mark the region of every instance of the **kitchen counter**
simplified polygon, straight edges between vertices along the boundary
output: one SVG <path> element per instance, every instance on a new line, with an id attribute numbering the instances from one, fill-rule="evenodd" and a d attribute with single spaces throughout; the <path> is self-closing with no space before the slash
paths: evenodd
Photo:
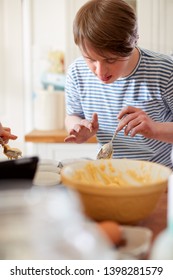
<path id="1" fill-rule="evenodd" d="M 39 143 L 64 143 L 64 138 L 68 135 L 66 130 L 64 129 L 60 130 L 52 130 L 48 131 L 34 130 L 25 135 L 25 140 L 26 142 Z M 85 143 L 97 143 L 97 140 L 95 136 L 91 138 Z"/>

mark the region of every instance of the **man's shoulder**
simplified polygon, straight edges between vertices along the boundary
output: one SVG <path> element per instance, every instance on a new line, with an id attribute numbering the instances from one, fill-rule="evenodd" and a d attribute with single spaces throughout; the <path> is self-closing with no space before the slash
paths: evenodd
<path id="1" fill-rule="evenodd" d="M 82 56 L 77 58 L 70 64 L 70 66 L 68 68 L 69 72 L 70 71 L 74 70 L 72 71 L 83 68 L 85 69 L 89 69 L 88 68 L 85 61 Z"/>
<path id="2" fill-rule="evenodd" d="M 166 64 L 171 66 L 172 67 L 173 65 L 173 61 L 171 57 L 171 56 L 161 53 L 150 50 L 144 48 L 140 48 L 140 51 L 143 59 L 149 60 L 152 63 L 166 63 Z"/>

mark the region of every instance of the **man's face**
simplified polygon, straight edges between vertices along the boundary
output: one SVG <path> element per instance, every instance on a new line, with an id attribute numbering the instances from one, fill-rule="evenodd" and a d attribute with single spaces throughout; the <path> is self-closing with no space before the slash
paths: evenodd
<path id="1" fill-rule="evenodd" d="M 113 82 L 120 78 L 124 77 L 130 74 L 131 70 L 129 72 L 130 58 L 132 56 L 126 57 L 118 57 L 115 55 L 110 53 L 106 53 L 102 56 L 98 54 L 91 48 L 87 48 L 87 52 L 86 54 L 84 50 L 81 50 L 83 56 L 87 64 L 90 69 L 103 83 L 108 84 Z"/>

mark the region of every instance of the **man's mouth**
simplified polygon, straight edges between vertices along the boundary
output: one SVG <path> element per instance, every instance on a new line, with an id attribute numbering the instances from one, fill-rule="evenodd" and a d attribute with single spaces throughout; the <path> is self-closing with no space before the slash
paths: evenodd
<path id="1" fill-rule="evenodd" d="M 104 82 L 106 82 L 110 80 L 112 76 L 113 75 L 108 75 L 110 76 L 103 77 L 100 79 Z"/>

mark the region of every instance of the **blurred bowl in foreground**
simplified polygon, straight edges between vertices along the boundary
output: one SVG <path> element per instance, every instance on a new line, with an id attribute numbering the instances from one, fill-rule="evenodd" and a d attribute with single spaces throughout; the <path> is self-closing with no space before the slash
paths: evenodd
<path id="1" fill-rule="evenodd" d="M 98 160 L 73 163 L 64 167 L 61 172 L 61 176 L 63 184 L 72 189 L 78 192 L 84 208 L 85 213 L 92 219 L 97 221 L 112 220 L 124 224 L 133 224 L 149 216 L 156 206 L 161 194 L 166 190 L 168 178 L 172 172 L 169 168 L 159 164 L 146 161 L 123 159 L 111 159 L 107 160 Z"/>
<path id="2" fill-rule="evenodd" d="M 123 237 L 125 241 L 126 239 L 126 243 L 124 246 L 120 246 L 118 249 L 119 259 L 145 259 L 150 250 L 152 237 L 152 231 L 149 229 L 144 227 L 134 226 L 122 226 L 123 232 Z"/>

